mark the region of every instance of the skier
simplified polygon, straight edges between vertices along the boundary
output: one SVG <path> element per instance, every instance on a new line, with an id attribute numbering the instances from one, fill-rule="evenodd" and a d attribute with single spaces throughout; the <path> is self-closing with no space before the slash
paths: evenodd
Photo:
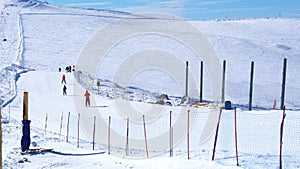
<path id="1" fill-rule="evenodd" d="M 64 74 L 62 77 L 62 84 L 65 83 L 66 85 L 66 78 Z"/>
<path id="2" fill-rule="evenodd" d="M 67 74 L 69 71 L 69 66 L 65 66 L 67 67 L 65 69 Z"/>
<path id="3" fill-rule="evenodd" d="M 72 68 L 70 64 L 68 69 L 69 71 L 70 74 L 72 72 Z"/>
<path id="4" fill-rule="evenodd" d="M 67 88 L 66 85 L 64 85 L 63 90 L 63 95 L 67 95 L 67 91 L 66 93 Z"/>
<path id="5" fill-rule="evenodd" d="M 86 107 L 89 106 L 90 106 L 90 93 L 86 90 L 85 94 L 84 95 L 86 98 L 86 103 L 85 101 Z"/>

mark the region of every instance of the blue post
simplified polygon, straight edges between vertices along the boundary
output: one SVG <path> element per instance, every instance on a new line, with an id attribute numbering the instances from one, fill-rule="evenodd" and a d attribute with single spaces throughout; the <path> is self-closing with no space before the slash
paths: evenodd
<path id="1" fill-rule="evenodd" d="M 24 151 L 28 149 L 29 149 L 30 143 L 31 142 L 30 135 L 30 122 L 32 121 L 28 120 L 23 120 L 22 123 L 23 124 L 22 131 L 23 135 L 21 141 L 21 150 Z"/>

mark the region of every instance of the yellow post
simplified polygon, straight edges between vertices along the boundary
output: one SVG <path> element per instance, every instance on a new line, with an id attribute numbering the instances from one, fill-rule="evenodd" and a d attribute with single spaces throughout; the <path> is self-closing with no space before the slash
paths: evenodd
<path id="1" fill-rule="evenodd" d="M 2 121 L 1 108 L 1 104 L 0 106 L 0 169 L 2 169 Z"/>
<path id="2" fill-rule="evenodd" d="M 28 120 L 28 92 L 24 92 L 23 101 L 23 120 Z"/>

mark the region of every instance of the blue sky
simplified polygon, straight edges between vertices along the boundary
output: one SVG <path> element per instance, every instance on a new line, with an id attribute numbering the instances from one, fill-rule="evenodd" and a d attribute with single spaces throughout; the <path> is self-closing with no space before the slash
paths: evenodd
<path id="1" fill-rule="evenodd" d="M 300 0 L 47 0 L 48 3 L 64 6 L 76 7 L 93 8 L 117 10 L 134 13 L 153 12 L 168 13 L 185 19 L 192 20 L 204 20 L 228 18 L 230 19 L 247 18 L 277 17 L 279 16 L 291 18 L 292 17 L 300 18 Z"/>

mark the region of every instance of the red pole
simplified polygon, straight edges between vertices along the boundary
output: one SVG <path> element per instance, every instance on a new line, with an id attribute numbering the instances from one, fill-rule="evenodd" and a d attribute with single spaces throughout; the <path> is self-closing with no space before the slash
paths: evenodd
<path id="1" fill-rule="evenodd" d="M 145 117 L 143 114 L 143 119 L 144 129 L 144 133 L 145 141 L 146 151 L 147 159 L 149 157 L 148 154 L 148 149 L 147 142 L 146 129 Z"/>
<path id="2" fill-rule="evenodd" d="M 96 123 L 96 116 L 94 116 L 94 120 L 93 131 L 93 148 L 92 148 L 94 151 L 95 141 L 95 137 Z"/>
<path id="3" fill-rule="evenodd" d="M 79 147 L 79 141 L 80 127 L 80 114 L 78 114 L 78 134 L 77 143 L 77 147 Z"/>
<path id="4" fill-rule="evenodd" d="M 216 147 L 218 134 L 219 126 L 221 118 L 222 109 L 220 109 L 218 121 L 216 131 L 214 143 L 213 151 L 212 160 L 214 160 L 215 153 L 215 149 Z"/>
<path id="5" fill-rule="evenodd" d="M 236 158 L 237 166 L 239 166 L 238 159 L 238 147 L 237 132 L 237 124 L 236 111 L 236 107 L 234 110 L 234 117 L 235 131 L 235 142 L 236 154 Z"/>
<path id="6" fill-rule="evenodd" d="M 109 120 L 108 133 L 108 154 L 110 154 L 110 136 L 111 122 L 111 116 L 109 116 Z"/>
<path id="7" fill-rule="evenodd" d="M 283 136 L 284 122 L 286 114 L 285 113 L 285 105 L 283 108 L 283 113 L 281 125 L 280 132 L 280 150 L 279 161 L 280 159 L 279 164 L 280 164 L 279 168 L 282 169 L 282 150 L 283 140 Z"/>
<path id="8" fill-rule="evenodd" d="M 126 139 L 126 156 L 130 155 L 129 154 L 128 150 L 129 148 L 129 118 L 127 118 L 127 126 Z"/>
<path id="9" fill-rule="evenodd" d="M 67 128 L 67 131 L 66 142 L 68 142 L 69 128 L 70 115 L 70 111 L 68 114 Z"/>
<path id="10" fill-rule="evenodd" d="M 173 133 L 172 129 L 173 131 L 172 124 L 172 111 L 170 111 L 170 141 L 169 139 L 170 143 L 170 157 L 174 156 L 173 155 L 173 148 L 172 141 L 173 137 L 172 139 Z"/>
<path id="11" fill-rule="evenodd" d="M 190 157 L 190 135 L 189 132 L 190 134 L 189 128 L 190 130 L 190 124 L 189 126 L 190 120 L 190 110 L 188 110 L 188 114 L 187 129 L 187 144 L 188 158 L 189 161 Z"/>

